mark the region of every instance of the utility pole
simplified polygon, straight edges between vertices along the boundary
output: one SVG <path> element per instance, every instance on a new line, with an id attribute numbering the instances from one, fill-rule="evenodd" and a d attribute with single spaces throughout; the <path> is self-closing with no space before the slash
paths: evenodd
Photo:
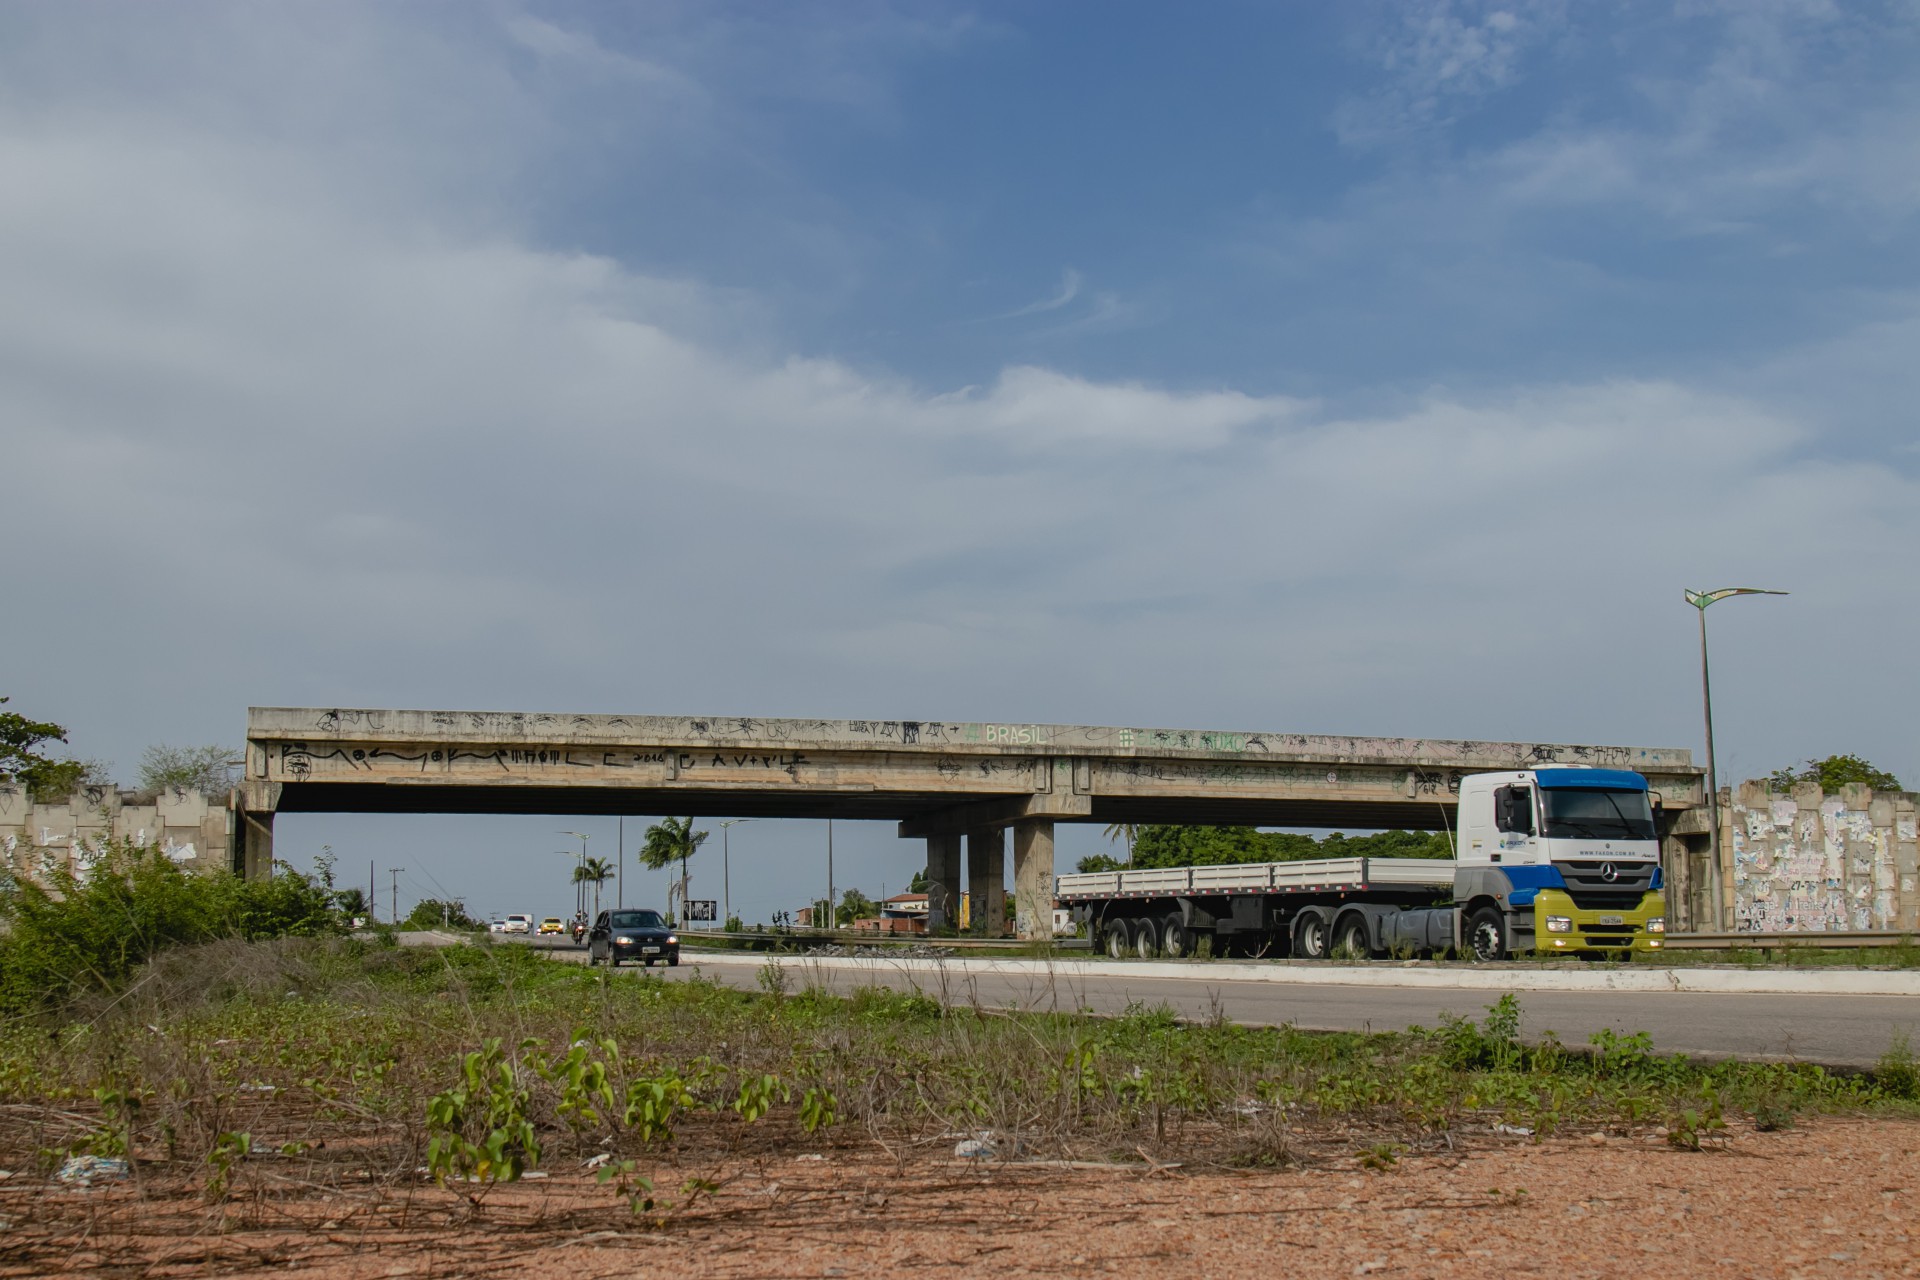
<path id="1" fill-rule="evenodd" d="M 731 819 L 719 822 L 723 837 L 723 913 L 722 928 L 725 929 L 732 918 L 730 903 L 730 852 L 728 840 L 729 828 L 733 825 L 752 820 L 748 819 Z"/>
<path id="2" fill-rule="evenodd" d="M 1697 609 L 1699 618 L 1702 687 L 1707 761 L 1707 810 L 1709 829 L 1710 883 L 1712 898 L 1709 917 L 1715 931 L 1724 931 L 1726 927 L 1724 875 L 1721 863 L 1720 820 L 1718 801 L 1717 771 L 1714 746 L 1706 622 L 1706 608 L 1719 600 L 1742 595 L 1788 595 L 1783 591 L 1748 588 L 1727 588 L 1711 591 L 1684 590 L 1686 601 Z"/>
<path id="3" fill-rule="evenodd" d="M 617 908 L 624 908 L 624 815 L 618 819 L 618 832 L 617 837 L 618 849 L 616 865 L 617 869 Z"/>
<path id="4" fill-rule="evenodd" d="M 391 905 L 392 921 L 396 926 L 400 921 L 397 910 L 397 876 L 400 869 L 394 868 L 389 870 L 392 878 L 391 887 Z"/>
<path id="5" fill-rule="evenodd" d="M 831 817 L 827 821 L 827 857 L 828 889 L 826 909 L 827 922 L 826 927 L 830 929 L 834 928 L 836 923 L 835 910 L 833 864 L 833 821 Z"/>
<path id="6" fill-rule="evenodd" d="M 377 924 L 377 894 L 376 865 L 375 861 L 370 859 L 369 870 L 369 890 L 367 898 L 368 918 L 370 924 Z"/>

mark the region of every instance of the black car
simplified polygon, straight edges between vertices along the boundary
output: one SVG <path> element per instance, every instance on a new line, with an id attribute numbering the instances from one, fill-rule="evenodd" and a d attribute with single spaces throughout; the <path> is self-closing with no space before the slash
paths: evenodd
<path id="1" fill-rule="evenodd" d="M 589 963 L 609 962 L 617 967 L 623 960 L 638 959 L 646 967 L 663 960 L 668 966 L 678 966 L 681 947 L 677 935 L 658 912 L 646 909 L 621 909 L 601 912 L 588 937 Z"/>

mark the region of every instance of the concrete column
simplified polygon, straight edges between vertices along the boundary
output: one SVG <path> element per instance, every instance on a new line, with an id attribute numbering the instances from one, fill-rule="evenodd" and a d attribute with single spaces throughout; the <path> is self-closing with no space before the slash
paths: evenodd
<path id="1" fill-rule="evenodd" d="M 961 837 L 957 834 L 931 836 L 927 838 L 928 856 L 926 875 L 929 904 L 928 925 L 930 930 L 953 927 L 958 923 L 961 888 Z"/>
<path id="2" fill-rule="evenodd" d="M 232 831 L 232 871 L 248 880 L 269 879 L 273 873 L 273 822 L 281 792 L 281 784 L 248 779 L 232 793 L 230 799 L 234 821 Z"/>
<path id="3" fill-rule="evenodd" d="M 273 873 L 273 832 L 274 812 L 241 810 L 238 814 L 239 826 L 235 834 L 235 872 L 247 880 L 269 880 Z"/>
<path id="4" fill-rule="evenodd" d="M 1005 930 L 1004 880 L 1005 844 L 1003 830 L 999 828 L 978 828 L 967 833 L 968 891 L 971 901 L 970 927 L 972 932 L 998 938 Z"/>
<path id="5" fill-rule="evenodd" d="M 1016 936 L 1023 940 L 1051 940 L 1053 915 L 1054 823 L 1044 819 L 1026 819 L 1014 826 L 1014 863 Z"/>

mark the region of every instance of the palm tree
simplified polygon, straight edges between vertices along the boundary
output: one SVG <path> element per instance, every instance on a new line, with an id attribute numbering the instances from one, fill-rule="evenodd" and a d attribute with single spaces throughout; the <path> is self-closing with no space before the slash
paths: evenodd
<path id="1" fill-rule="evenodd" d="M 638 852 L 640 862 L 650 870 L 666 869 L 678 860 L 681 868 L 680 883 L 669 890 L 669 911 L 671 915 L 673 898 L 678 895 L 684 912 L 688 890 L 687 861 L 708 837 L 709 832 L 692 830 L 691 816 L 681 819 L 667 817 L 647 830 L 644 841 Z"/>
<path id="2" fill-rule="evenodd" d="M 574 871 L 573 878 L 576 883 L 591 883 L 594 888 L 594 918 L 597 919 L 600 890 L 605 881 L 614 875 L 615 869 L 607 860 L 599 857 L 586 858 Z"/>
<path id="3" fill-rule="evenodd" d="M 1128 851 L 1127 864 L 1131 867 L 1134 856 L 1134 846 L 1139 830 L 1139 823 L 1112 823 L 1105 828 L 1104 833 L 1110 842 L 1124 840 Z"/>

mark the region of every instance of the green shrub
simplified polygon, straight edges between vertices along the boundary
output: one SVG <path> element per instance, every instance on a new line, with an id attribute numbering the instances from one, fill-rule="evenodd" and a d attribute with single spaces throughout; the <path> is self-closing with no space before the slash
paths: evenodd
<path id="1" fill-rule="evenodd" d="M 20 878 L 0 889 L 0 1013 L 21 1014 L 64 1005 L 85 994 L 116 990 L 137 967 L 167 948 L 233 938 L 249 940 L 339 932 L 340 924 L 327 887 L 311 878 L 288 870 L 265 881 L 247 881 L 223 872 L 208 874 L 184 869 L 153 847 L 111 840 L 83 874 L 59 867 L 42 883 Z"/>

